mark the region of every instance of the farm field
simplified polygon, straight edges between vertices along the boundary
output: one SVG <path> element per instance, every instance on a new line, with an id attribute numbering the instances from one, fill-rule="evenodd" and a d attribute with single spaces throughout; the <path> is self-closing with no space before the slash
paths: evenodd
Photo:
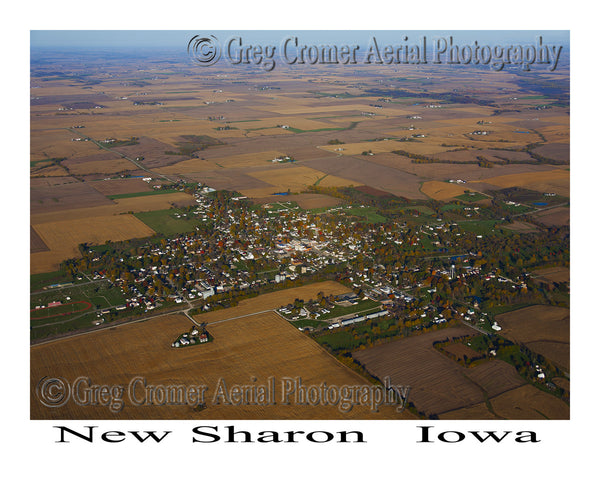
<path id="1" fill-rule="evenodd" d="M 190 323 L 184 316 L 171 315 L 43 345 L 31 347 L 31 419 L 316 419 L 369 419 L 412 418 L 409 413 L 396 413 L 393 407 L 382 407 L 379 412 L 372 412 L 366 406 L 356 406 L 346 414 L 335 405 L 298 405 L 291 396 L 289 406 L 282 403 L 282 383 L 287 378 L 300 378 L 303 385 L 366 385 L 366 381 L 361 376 L 339 363 L 309 338 L 274 313 L 269 312 L 235 320 L 211 324 L 208 329 L 214 341 L 202 345 L 177 349 L 170 346 L 180 333 L 189 329 Z M 79 406 L 71 402 L 61 408 L 45 408 L 34 395 L 36 383 L 45 376 L 60 377 L 73 381 L 80 376 L 90 377 L 95 383 L 127 386 L 136 377 L 143 377 L 149 385 L 207 386 L 205 397 L 207 408 L 199 412 L 193 410 L 193 405 L 136 405 L 124 394 L 125 405 L 121 411 L 114 413 L 106 406 Z M 269 377 L 275 377 L 275 405 L 226 405 L 215 396 L 219 384 L 228 386 L 266 384 Z"/>
<path id="2" fill-rule="evenodd" d="M 549 267 L 547 268 L 537 269 L 532 271 L 531 274 L 534 278 L 538 278 L 543 281 L 552 282 L 568 282 L 570 279 L 570 272 L 568 268 L 562 267 Z"/>
<path id="3" fill-rule="evenodd" d="M 512 392 L 528 386 L 511 365 L 499 360 L 489 360 L 467 369 L 433 348 L 434 342 L 471 335 L 473 330 L 462 326 L 448 328 L 394 341 L 366 349 L 353 352 L 353 357 L 367 369 L 367 371 L 378 378 L 390 377 L 392 382 L 411 386 L 409 399 L 418 411 L 428 416 L 436 416 L 443 419 L 502 418 L 513 418 L 504 408 L 504 400 Z M 550 413 L 556 413 L 561 419 L 564 411 L 568 411 L 567 405 L 541 390 L 534 401 L 554 406 Z M 497 411 L 492 400 L 493 410 L 484 409 L 486 399 L 492 399 L 500 398 L 499 404 L 502 408 Z M 519 400 L 525 404 L 531 397 L 526 397 Z M 556 402 L 564 405 L 565 409 L 556 406 Z"/>
<path id="4" fill-rule="evenodd" d="M 462 375 L 462 367 L 433 348 L 433 342 L 471 334 L 471 330 L 466 327 L 455 327 L 392 342 L 352 353 L 353 357 L 367 369 L 370 373 L 378 378 L 389 376 L 393 383 L 411 385 L 410 400 L 418 410 L 428 415 L 436 415 L 463 407 L 474 405 L 483 401 L 481 389 Z"/>
<path id="5" fill-rule="evenodd" d="M 137 219 L 133 215 L 125 214 L 126 215 L 102 216 L 97 216 L 90 218 L 82 218 L 41 223 L 33 226 L 37 234 L 48 248 L 48 251 L 40 251 L 31 254 L 31 274 L 58 270 L 58 266 L 62 260 L 79 257 L 78 245 L 84 242 L 88 243 L 103 244 L 108 240 L 117 241 L 150 236 L 156 232 Z"/>
<path id="6" fill-rule="evenodd" d="M 252 176 L 273 186 L 270 193 L 272 193 L 290 190 L 294 192 L 298 192 L 303 190 L 310 185 L 331 186 L 341 186 L 356 185 L 356 182 L 335 176 L 327 174 L 315 169 L 303 166 L 295 166 L 282 169 L 273 170 L 253 171 L 247 173 Z M 254 197 L 259 195 L 260 189 L 257 190 L 241 190 L 242 193 L 250 197 Z"/>
<path id="7" fill-rule="evenodd" d="M 451 183 L 435 181 L 424 182 L 421 188 L 421 191 L 428 196 L 436 200 L 448 200 L 461 195 L 468 189 L 464 186 Z"/>
<path id="8" fill-rule="evenodd" d="M 559 366 L 568 370 L 570 366 L 570 318 L 569 309 L 565 308 L 541 305 L 536 305 L 495 316 L 496 320 L 501 327 L 503 336 L 515 342 L 524 344 L 535 352 L 542 355 Z"/>

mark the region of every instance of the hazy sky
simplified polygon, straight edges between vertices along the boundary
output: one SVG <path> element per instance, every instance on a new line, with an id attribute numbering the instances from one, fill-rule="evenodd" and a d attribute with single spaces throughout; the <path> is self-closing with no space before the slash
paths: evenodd
<path id="1" fill-rule="evenodd" d="M 376 37 L 378 42 L 403 43 L 403 35 L 408 37 L 408 43 L 419 40 L 423 35 L 429 40 L 452 35 L 456 42 L 470 43 L 476 40 L 479 44 L 493 45 L 497 44 L 506 45 L 514 43 L 534 43 L 541 34 L 544 43 L 560 44 L 567 47 L 569 43 L 569 30 L 489 30 L 477 31 L 471 30 L 423 31 L 400 30 L 396 31 L 374 30 L 351 31 L 337 30 L 320 31 L 316 30 L 255 30 L 239 30 L 235 31 L 213 30 L 192 31 L 140 30 L 31 30 L 31 48 L 43 47 L 131 47 L 138 48 L 144 46 L 154 48 L 160 47 L 171 48 L 186 47 L 191 37 L 198 34 L 215 35 L 221 42 L 232 36 L 242 36 L 244 41 L 277 44 L 289 35 L 297 36 L 303 43 L 321 44 L 326 43 L 342 44 L 347 43 L 367 43 L 372 36 Z"/>

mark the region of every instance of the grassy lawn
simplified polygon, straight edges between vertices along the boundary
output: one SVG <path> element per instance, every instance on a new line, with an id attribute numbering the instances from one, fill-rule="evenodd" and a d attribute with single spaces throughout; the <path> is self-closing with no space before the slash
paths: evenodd
<path id="1" fill-rule="evenodd" d="M 30 275 L 30 287 L 31 291 L 36 291 L 41 289 L 45 286 L 62 283 L 68 283 L 74 281 L 71 277 L 63 272 L 59 271 L 44 273 Z"/>
<path id="2" fill-rule="evenodd" d="M 158 233 L 166 235 L 175 235 L 194 231 L 196 226 L 200 224 L 201 222 L 188 213 L 188 217 L 176 218 L 174 215 L 181 212 L 176 209 L 166 209 L 147 212 L 143 212 L 133 213 L 136 217 Z"/>
<path id="3" fill-rule="evenodd" d="M 326 327 L 328 324 L 325 322 L 314 320 L 308 319 L 304 320 L 289 321 L 291 322 L 289 323 L 295 327 L 300 328 L 310 327 L 317 328 Z"/>
<path id="4" fill-rule="evenodd" d="M 59 301 L 63 303 L 82 301 L 86 301 L 92 303 L 92 307 L 107 308 L 111 306 L 121 305 L 125 302 L 125 298 L 120 288 L 113 286 L 109 281 L 100 281 L 81 285 L 75 285 L 60 289 L 47 291 L 35 294 L 30 296 L 30 309 L 35 309 L 35 307 L 49 304 L 50 302 Z M 53 313 L 60 313 L 59 307 L 55 307 L 55 309 L 51 309 Z"/>
<path id="5" fill-rule="evenodd" d="M 341 332 L 330 333 L 316 338 L 316 341 L 320 344 L 329 346 L 333 350 L 339 350 L 343 349 L 352 350 L 359 345 L 358 341 L 354 339 L 352 333 L 344 331 L 339 331 Z"/>
<path id="6" fill-rule="evenodd" d="M 156 190 L 136 192 L 110 195 L 106 197 L 112 200 L 117 199 L 137 197 L 157 195 L 164 194 L 169 194 L 177 191 L 173 189 L 156 189 Z"/>
<path id="7" fill-rule="evenodd" d="M 368 299 L 366 300 L 361 300 L 355 305 L 348 307 L 336 306 L 328 308 L 331 312 L 327 314 L 323 314 L 318 318 L 321 320 L 325 320 L 357 313 L 360 312 L 368 313 L 372 313 L 380 310 L 380 303 L 373 300 Z"/>
<path id="8" fill-rule="evenodd" d="M 498 222 L 497 220 L 480 220 L 476 221 L 471 221 L 457 222 L 464 231 L 471 232 L 478 234 L 490 233 L 494 228 Z"/>
<path id="9" fill-rule="evenodd" d="M 470 193 L 466 193 L 459 196 L 454 197 L 454 198 L 467 202 L 474 202 L 482 200 L 488 198 L 487 196 L 476 192 L 472 192 Z"/>
<path id="10" fill-rule="evenodd" d="M 359 207 L 352 207 L 344 210 L 346 214 L 361 217 L 363 217 L 365 222 L 374 223 L 383 223 L 387 221 L 387 218 L 377 213 L 377 209 L 374 207 L 367 207 L 363 208 Z"/>

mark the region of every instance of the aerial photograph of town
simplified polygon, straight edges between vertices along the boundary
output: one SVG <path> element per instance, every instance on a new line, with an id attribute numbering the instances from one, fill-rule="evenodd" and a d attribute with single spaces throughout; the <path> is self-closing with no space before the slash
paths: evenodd
<path id="1" fill-rule="evenodd" d="M 41 420 L 568 420 L 570 416 L 570 31 L 127 31 L 109 32 L 32 30 L 30 53 L 30 293 L 29 297 L 30 419 Z M 162 48 L 135 48 L 126 41 L 145 37 L 164 40 Z"/>

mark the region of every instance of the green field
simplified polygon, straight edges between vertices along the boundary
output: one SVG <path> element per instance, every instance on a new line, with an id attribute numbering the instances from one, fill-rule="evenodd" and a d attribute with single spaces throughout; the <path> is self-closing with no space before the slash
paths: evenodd
<path id="1" fill-rule="evenodd" d="M 372 223 L 383 223 L 387 221 L 387 218 L 379 214 L 376 207 L 363 207 L 365 208 L 357 207 L 345 208 L 344 211 L 346 214 L 361 217 L 363 217 L 365 222 Z"/>
<path id="2" fill-rule="evenodd" d="M 290 324 L 294 326 L 294 327 L 301 328 L 309 327 L 318 328 L 326 327 L 328 324 L 325 322 L 320 321 L 316 320 L 307 319 L 303 320 L 290 321 Z"/>
<path id="3" fill-rule="evenodd" d="M 69 316 L 89 309 L 91 304 L 86 302 L 79 301 L 77 302 L 71 302 L 61 305 L 45 308 L 35 309 L 30 312 L 30 316 L 31 320 L 51 319 L 53 318 L 60 319 L 64 319 Z"/>
<path id="4" fill-rule="evenodd" d="M 112 200 L 127 198 L 139 197 L 173 193 L 177 190 L 171 189 L 156 189 L 156 190 L 136 192 L 119 194 L 109 195 L 106 197 Z"/>
<path id="5" fill-rule="evenodd" d="M 166 235 L 176 235 L 194 231 L 197 225 L 202 223 L 188 213 L 186 217 L 177 219 L 174 215 L 181 212 L 176 209 L 166 209 L 147 212 L 143 212 L 133 213 L 136 217 L 158 233 Z"/>
<path id="6" fill-rule="evenodd" d="M 320 344 L 329 346 L 333 351 L 340 350 L 352 350 L 360 345 L 359 344 L 358 340 L 355 340 L 351 332 L 341 331 L 340 332 L 330 333 L 316 338 L 316 341 Z"/>
<path id="7" fill-rule="evenodd" d="M 321 320 L 325 320 L 339 317 L 359 313 L 372 313 L 380 310 L 380 303 L 373 300 L 368 299 L 366 300 L 361 300 L 355 305 L 347 307 L 340 306 L 336 306 L 328 308 L 331 312 L 327 314 L 323 314 L 318 318 Z"/>
<path id="8" fill-rule="evenodd" d="M 487 196 L 476 192 L 471 192 L 473 193 L 466 193 L 459 196 L 454 197 L 454 198 L 467 202 L 474 202 L 482 200 L 488 198 Z"/>
<path id="9" fill-rule="evenodd" d="M 70 275 L 68 275 L 63 272 L 59 271 L 52 272 L 35 274 L 30 275 L 30 289 L 33 293 L 33 291 L 41 290 L 45 286 L 56 284 L 61 284 L 73 282 L 73 280 Z"/>
<path id="10" fill-rule="evenodd" d="M 92 282 L 79 285 L 74 285 L 63 288 L 44 291 L 30 295 L 30 309 L 34 310 L 36 306 L 46 305 L 52 302 L 59 301 L 66 303 L 80 301 L 86 301 L 91 303 L 93 308 L 108 308 L 112 306 L 124 304 L 125 298 L 120 288 L 114 286 L 107 280 Z"/>
<path id="11" fill-rule="evenodd" d="M 457 222 L 460 227 L 465 231 L 474 233 L 479 234 L 489 233 L 499 222 L 498 220 L 479 220 L 475 221 L 471 221 Z"/>

